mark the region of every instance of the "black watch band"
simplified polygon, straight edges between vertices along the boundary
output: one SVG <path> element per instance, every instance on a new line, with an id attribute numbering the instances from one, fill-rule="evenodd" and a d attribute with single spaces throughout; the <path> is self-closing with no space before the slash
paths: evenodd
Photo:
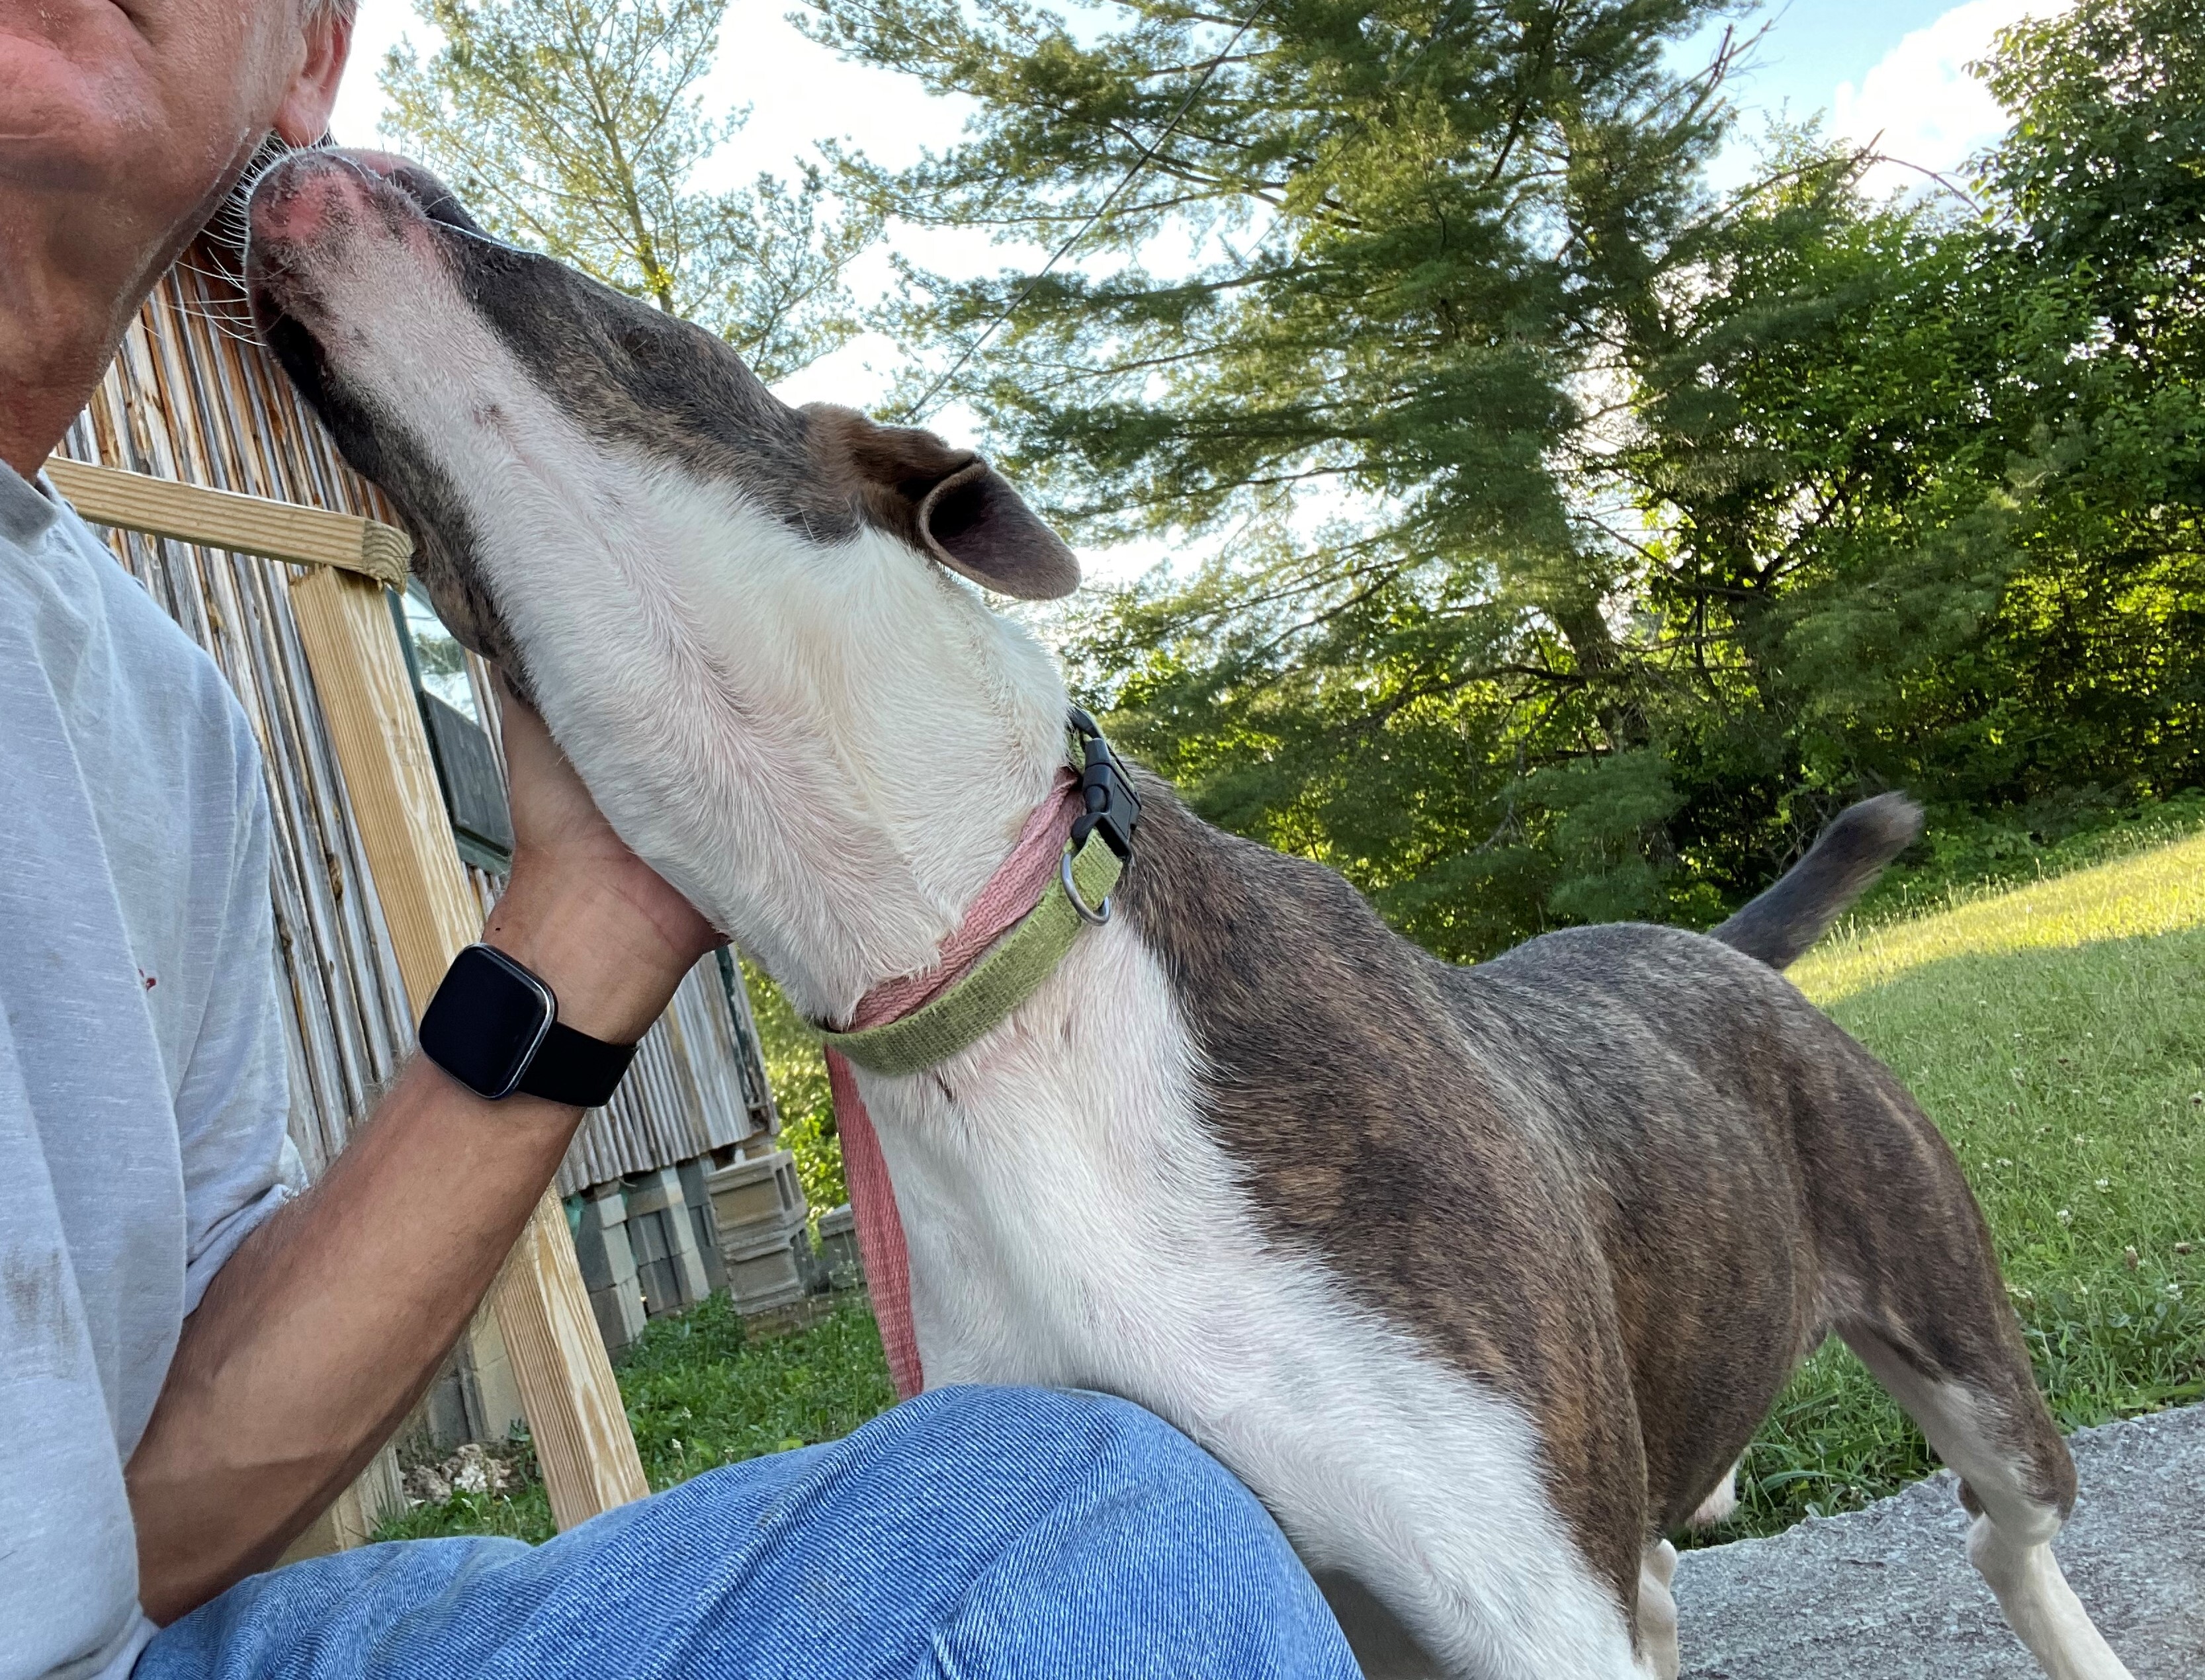
<path id="1" fill-rule="evenodd" d="M 516 1089 L 522 1094 L 585 1108 L 600 1107 L 613 1096 L 637 1052 L 636 1044 L 615 1045 L 591 1037 L 555 1020 L 521 1076 Z"/>
<path id="2" fill-rule="evenodd" d="M 597 1107 L 610 1098 L 635 1054 L 636 1045 L 611 1045 L 559 1023 L 556 996 L 548 984 L 514 959 L 486 944 L 463 948 L 452 964 L 421 1021 L 417 1039 L 423 1054 L 458 1082 L 490 1101 L 520 1093 L 579 1107 Z"/>

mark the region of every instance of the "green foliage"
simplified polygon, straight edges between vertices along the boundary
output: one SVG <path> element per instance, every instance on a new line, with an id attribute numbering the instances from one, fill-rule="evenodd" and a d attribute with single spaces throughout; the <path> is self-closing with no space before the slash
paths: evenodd
<path id="1" fill-rule="evenodd" d="M 654 1320 L 615 1367 L 650 1486 L 661 1490 L 722 1464 L 841 1438 L 894 1404 L 895 1398 L 871 1316 L 861 1302 L 843 1300 L 825 1317 L 800 1330 L 773 1337 L 748 1338 L 725 1294 L 716 1294 L 686 1313 Z M 450 1534 L 492 1533 L 540 1542 L 553 1533 L 549 1504 L 532 1455 L 522 1456 L 522 1485 L 504 1495 L 456 1493 L 447 1501 L 423 1505 L 381 1525 L 377 1539 L 423 1538 Z"/>
<path id="2" fill-rule="evenodd" d="M 405 149 L 441 175 L 494 234 L 537 248 L 727 337 L 769 382 L 784 377 L 845 341 L 856 329 L 841 278 L 848 261 L 871 239 L 876 225 L 863 214 L 837 220 L 822 173 L 807 164 L 789 181 L 763 174 L 748 189 L 713 193 L 692 188 L 695 171 L 740 125 L 744 114 L 706 116 L 693 88 L 711 62 L 727 0 L 417 0 L 417 15 L 443 33 L 445 45 L 425 62 L 409 43 L 389 53 L 380 78 Z"/>
<path id="3" fill-rule="evenodd" d="M 883 212 L 1072 250 L 1065 264 L 957 284 L 916 271 L 883 321 L 918 359 L 905 401 L 942 389 L 978 409 L 1007 463 L 1086 536 L 1198 538 L 1208 560 L 1076 608 L 1063 632 L 1080 695 L 1214 821 L 1338 866 L 1402 929 L 1443 956 L 1476 958 L 1554 923 L 1627 915 L 1704 923 L 1768 881 L 1842 802 L 1896 784 L 1923 796 L 1942 828 L 1998 828 L 2048 839 L 2205 781 L 2205 410 L 2200 401 L 2202 58 L 2198 0 L 2096 0 L 2009 33 L 1985 73 L 2020 122 L 1980 165 L 1977 207 L 1870 203 L 1858 158 L 1803 132 L 1777 136 L 1762 178 L 1725 199 L 1699 184 L 1724 126 L 1727 48 L 1697 78 L 1667 73 L 1663 50 L 1721 8 L 1687 0 L 1336 11 L 1292 3 L 1221 17 L 1161 0 L 1121 0 L 1079 27 L 1027 3 L 967 12 L 947 0 L 813 0 L 823 39 L 975 103 L 966 142 L 900 174 L 844 158 L 846 173 Z"/>
<path id="4" fill-rule="evenodd" d="M 1857 787 L 1903 783 L 1929 797 L 1948 824 L 1995 824 L 2053 834 L 2112 810 L 2205 782 L 2205 568 L 2197 516 L 2205 502 L 2205 411 L 2196 393 L 2196 320 L 2204 302 L 2194 220 L 2143 238 L 2129 216 L 2095 217 L 2091 182 L 2129 176 L 2165 123 L 2195 136 L 2198 56 L 2166 32 L 2195 2 L 2107 0 L 2009 35 L 1988 70 L 2020 122 L 1982 162 L 1982 217 L 1864 205 L 1851 190 L 1847 159 L 1801 157 L 1797 184 L 1735 219 L 1708 285 L 1673 315 L 1670 343 L 1642 365 L 1641 434 L 1622 457 L 1655 531 L 1647 589 L 1669 625 L 1688 630 L 1690 704 L 1671 726 L 1686 810 L 1679 848 L 1719 858 L 1733 880 L 1756 874 L 1736 849 L 1762 811 L 1804 793 L 1817 810 Z"/>
<path id="5" fill-rule="evenodd" d="M 894 1404 L 895 1398 L 871 1315 L 860 1302 L 843 1301 L 828 1316 L 799 1332 L 743 1341 L 739 1321 L 724 1295 L 716 1295 L 687 1314 L 656 1321 L 620 1363 L 617 1374 L 649 1481 L 655 1488 L 670 1486 L 716 1466 L 841 1437 Z"/>
<path id="6" fill-rule="evenodd" d="M 848 1202 L 831 1095 L 820 1044 L 772 980 L 746 961 L 743 971 L 759 1034 L 761 1054 L 781 1119 L 780 1143 L 793 1155 L 799 1178 L 814 1216 Z"/>

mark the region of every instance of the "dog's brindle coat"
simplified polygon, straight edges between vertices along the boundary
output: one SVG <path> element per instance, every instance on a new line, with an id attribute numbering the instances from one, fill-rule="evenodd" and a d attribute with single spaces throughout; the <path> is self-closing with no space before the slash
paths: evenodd
<path id="1" fill-rule="evenodd" d="M 980 1045 L 923 1076 L 866 1083 L 912 1238 L 917 1324 L 930 1380 L 1070 1380 L 1127 1392 L 1203 1440 L 1263 1496 L 1334 1597 L 1368 1661 L 1499 1677 L 1676 1672 L 1666 1532 L 1708 1505 L 1797 1362 L 1833 1329 L 1856 1347 L 1966 1480 L 1974 1558 L 2055 1680 L 2112 1680 L 2124 1673 L 2060 1579 L 2048 1544 L 2074 1499 L 2071 1465 L 2035 1389 L 1983 1224 L 1950 1150 L 1898 1081 L 1776 974 L 1919 828 L 1913 808 L 1888 796 L 1847 812 L 1798 869 L 1710 938 L 1638 925 L 1560 932 L 1468 970 L 1438 963 L 1394 935 L 1335 874 L 1209 829 L 1154 781 L 1116 924 L 1086 936 L 1043 992 Z M 250 268 L 262 329 L 351 458 L 407 508 L 439 608 L 541 706 L 622 834 L 776 970 L 805 1007 L 840 1020 L 868 984 L 922 967 L 1046 785 L 1062 692 L 1029 644 L 924 567 L 932 559 L 1012 595 L 1060 595 L 1077 579 L 1069 553 L 971 453 L 838 409 L 780 405 L 722 343 L 544 260 L 485 240 L 434 179 L 390 159 L 300 157 L 260 186 Z M 691 626 L 740 586 L 800 594 L 846 555 L 851 591 L 964 645 L 907 675 L 912 709 L 938 716 L 952 816 L 917 828 L 889 810 L 909 792 L 866 775 L 867 741 L 841 716 L 897 644 L 848 651 L 743 650 Z M 607 596 L 656 629 L 600 620 L 615 676 L 588 672 L 543 594 L 662 564 Z M 445 360 L 371 332 L 359 315 L 410 282 Z M 622 549 L 624 460 L 653 479 L 663 561 Z M 701 525 L 727 547 L 725 576 L 672 555 Z M 846 812 L 845 830 L 805 823 L 819 803 Z M 943 665 L 980 698 L 936 692 Z"/>

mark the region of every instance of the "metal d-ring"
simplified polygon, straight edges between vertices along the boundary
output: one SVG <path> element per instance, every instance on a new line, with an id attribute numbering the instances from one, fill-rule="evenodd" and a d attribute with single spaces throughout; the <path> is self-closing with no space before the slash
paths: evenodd
<path id="1" fill-rule="evenodd" d="M 1068 847 L 1061 858 L 1060 879 L 1063 891 L 1073 907 L 1082 920 L 1092 925 L 1101 926 L 1109 923 L 1113 914 L 1112 897 L 1107 893 L 1097 906 L 1091 908 L 1084 902 L 1075 884 L 1073 872 L 1074 854 Z"/>

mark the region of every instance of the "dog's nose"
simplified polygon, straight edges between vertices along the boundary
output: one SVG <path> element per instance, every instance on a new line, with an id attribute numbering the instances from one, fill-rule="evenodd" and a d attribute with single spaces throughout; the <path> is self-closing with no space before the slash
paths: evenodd
<path id="1" fill-rule="evenodd" d="M 387 211 L 391 190 L 428 219 L 472 233 L 481 231 L 440 179 L 409 159 L 392 153 L 370 150 L 317 149 L 294 153 L 273 166 L 255 187 L 250 208 L 253 238 L 265 245 L 301 245 L 313 241 L 336 223 L 351 218 L 371 200 L 383 199 Z"/>
<path id="2" fill-rule="evenodd" d="M 354 148 L 332 149 L 330 155 L 339 157 L 386 179 L 396 179 L 401 172 L 419 169 L 419 166 L 400 155 L 371 149 Z"/>
<path id="3" fill-rule="evenodd" d="M 297 153 L 276 163 L 256 185 L 250 207 L 251 230 L 254 241 L 269 244 L 301 246 L 313 242 L 335 223 L 357 211 L 371 193 L 377 172 L 343 153 L 316 151 Z"/>

